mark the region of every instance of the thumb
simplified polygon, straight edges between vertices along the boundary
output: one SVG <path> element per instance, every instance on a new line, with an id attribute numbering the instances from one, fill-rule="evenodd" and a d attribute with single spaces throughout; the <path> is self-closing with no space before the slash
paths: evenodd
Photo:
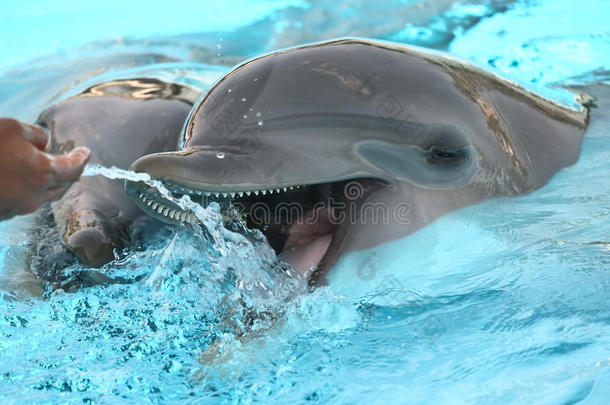
<path id="1" fill-rule="evenodd" d="M 51 166 L 51 171 L 53 178 L 47 187 L 55 187 L 67 183 L 77 181 L 90 157 L 90 150 L 85 147 L 80 147 L 74 149 L 65 155 L 59 156 L 50 156 Z"/>

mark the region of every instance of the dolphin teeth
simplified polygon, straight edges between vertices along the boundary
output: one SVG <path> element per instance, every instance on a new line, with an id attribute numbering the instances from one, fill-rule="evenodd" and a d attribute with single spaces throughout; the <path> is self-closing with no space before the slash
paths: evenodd
<path id="1" fill-rule="evenodd" d="M 158 213 L 162 213 L 164 207 L 163 206 L 159 204 L 156 210 Z"/>
<path id="2" fill-rule="evenodd" d="M 287 191 L 287 187 L 283 187 L 282 189 L 285 193 Z"/>
<path id="3" fill-rule="evenodd" d="M 227 197 L 227 193 L 219 193 L 223 196 L 221 197 Z"/>
<path id="4" fill-rule="evenodd" d="M 266 195 L 267 191 L 268 190 L 261 190 L 262 195 Z"/>
<path id="5" fill-rule="evenodd" d="M 156 210 L 156 209 L 159 204 L 157 202 L 153 202 L 152 206 L 150 207 L 154 210 Z"/>
<path id="6" fill-rule="evenodd" d="M 248 191 L 246 192 L 245 192 L 247 196 L 250 196 L 252 194 L 250 193 L 252 192 Z"/>
<path id="7" fill-rule="evenodd" d="M 244 192 L 238 192 L 238 194 L 241 198 L 244 194 Z"/>
<path id="8" fill-rule="evenodd" d="M 175 211 L 173 210 L 169 210 L 168 214 L 167 216 L 172 219 L 174 219 Z"/>
<path id="9" fill-rule="evenodd" d="M 220 195 L 221 194 L 217 192 L 213 194 L 216 196 L 214 197 L 219 197 Z"/>
<path id="10" fill-rule="evenodd" d="M 150 200 L 146 201 L 147 206 L 151 206 L 154 202 L 153 200 Z"/>
<path id="11" fill-rule="evenodd" d="M 210 196 L 212 194 L 209 192 L 202 192 L 202 194 L 206 196 Z"/>
<path id="12" fill-rule="evenodd" d="M 259 195 L 259 190 L 255 190 L 257 191 L 254 191 L 255 195 Z"/>

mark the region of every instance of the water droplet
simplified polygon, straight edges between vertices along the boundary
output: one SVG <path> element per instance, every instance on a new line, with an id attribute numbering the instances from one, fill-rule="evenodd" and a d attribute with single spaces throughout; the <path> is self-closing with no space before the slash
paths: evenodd
<path id="1" fill-rule="evenodd" d="M 242 97 L 241 100 L 243 102 L 245 102 L 247 99 L 244 97 Z"/>
<path id="2" fill-rule="evenodd" d="M 253 81 L 256 82 L 258 81 L 258 78 L 254 78 Z"/>
<path id="3" fill-rule="evenodd" d="M 261 126 L 263 126 L 263 120 L 259 120 L 261 121 L 258 121 L 258 125 Z"/>
<path id="4" fill-rule="evenodd" d="M 223 159 L 225 157 L 225 153 L 223 152 L 217 152 L 216 157 L 220 159 Z"/>
<path id="5" fill-rule="evenodd" d="M 253 111 L 253 108 L 249 108 L 249 111 Z"/>
<path id="6" fill-rule="evenodd" d="M 232 89 L 228 89 L 228 93 L 231 93 L 232 91 Z"/>
<path id="7" fill-rule="evenodd" d="M 261 113 L 259 112 L 257 112 L 256 115 L 257 117 L 261 117 Z"/>
<path id="8" fill-rule="evenodd" d="M 245 119 L 249 116 L 246 114 L 244 114 L 243 117 Z"/>

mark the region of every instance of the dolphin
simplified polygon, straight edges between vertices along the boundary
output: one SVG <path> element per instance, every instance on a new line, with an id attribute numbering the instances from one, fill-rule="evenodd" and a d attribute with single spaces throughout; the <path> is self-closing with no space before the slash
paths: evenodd
<path id="1" fill-rule="evenodd" d="M 442 53 L 404 45 L 356 38 L 345 38 L 280 50 L 246 61 L 218 80 L 193 108 L 180 136 L 178 150 L 149 154 L 136 159 L 130 169 L 160 180 L 177 196 L 188 194 L 204 200 L 227 200 L 240 210 L 248 226 L 261 230 L 280 257 L 308 277 L 312 286 L 325 283 L 325 276 L 343 253 L 369 248 L 410 234 L 449 212 L 494 197 L 517 196 L 541 187 L 559 170 L 578 161 L 581 141 L 589 120 L 588 108 L 570 108 L 553 102 L 491 72 Z M 190 221 L 193 217 L 140 182 L 125 182 L 126 192 L 144 212 L 167 223 Z"/>
<path id="2" fill-rule="evenodd" d="M 178 144 L 178 134 L 194 104 L 201 94 L 199 90 L 181 84 L 171 83 L 154 78 L 127 78 L 98 83 L 48 108 L 40 114 L 36 123 L 47 129 L 49 138 L 46 150 L 50 153 L 62 153 L 78 145 L 88 145 L 92 151 L 90 162 L 127 169 L 137 158 L 151 153 L 175 150 Z M 57 230 L 63 242 L 76 256 L 81 263 L 91 267 L 98 267 L 114 259 L 114 252 L 133 245 L 133 239 L 150 227 L 152 219 L 141 211 L 124 192 L 122 180 L 112 180 L 99 176 L 81 177 L 60 200 L 52 205 L 52 211 Z"/>

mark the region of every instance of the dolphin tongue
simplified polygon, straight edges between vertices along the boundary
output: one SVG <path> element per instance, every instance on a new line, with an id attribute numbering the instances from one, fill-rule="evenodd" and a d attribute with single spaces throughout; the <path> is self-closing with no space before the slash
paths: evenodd
<path id="1" fill-rule="evenodd" d="M 320 207 L 319 209 L 308 212 L 303 219 L 291 225 L 289 232 L 289 236 L 285 243 L 283 251 L 278 256 L 278 258 L 290 264 L 299 274 L 304 275 L 313 268 L 317 267 L 323 257 L 327 251 L 332 239 L 332 233 L 335 227 L 331 220 L 327 209 Z"/>

